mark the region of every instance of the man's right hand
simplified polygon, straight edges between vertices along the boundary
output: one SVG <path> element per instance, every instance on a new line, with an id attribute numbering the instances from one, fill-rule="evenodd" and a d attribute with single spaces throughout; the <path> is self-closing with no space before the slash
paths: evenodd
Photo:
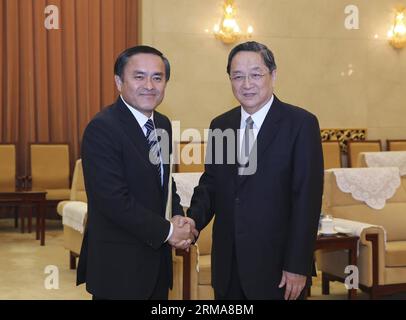
<path id="1" fill-rule="evenodd" d="M 184 249 L 188 250 L 189 246 L 194 242 L 199 233 L 195 228 L 195 224 L 193 220 L 189 218 L 181 216 L 174 216 L 171 220 L 173 227 L 173 231 L 171 236 L 168 240 L 169 244 L 174 247 L 178 249 Z"/>

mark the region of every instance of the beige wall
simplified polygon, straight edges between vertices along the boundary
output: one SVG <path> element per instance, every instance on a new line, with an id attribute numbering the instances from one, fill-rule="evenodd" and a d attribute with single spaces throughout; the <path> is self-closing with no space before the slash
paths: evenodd
<path id="1" fill-rule="evenodd" d="M 381 0 L 235 0 L 238 6 L 240 26 L 244 28 L 250 22 L 256 31 L 253 40 L 265 43 L 273 50 L 278 67 L 276 94 L 284 101 L 304 107 L 318 116 L 322 128 L 368 128 L 368 139 L 406 138 L 406 48 L 400 51 L 393 49 L 386 40 L 386 34 L 393 19 L 393 10 L 399 1 Z M 181 121 L 181 128 L 196 128 L 201 130 L 207 127 L 213 117 L 226 111 L 237 104 L 231 92 L 229 81 L 225 72 L 227 56 L 233 45 L 228 47 L 204 31 L 219 20 L 222 0 L 143 0 L 142 5 L 142 43 L 154 45 L 167 55 L 172 64 L 173 76 L 168 86 L 166 98 L 159 110 L 174 119 Z M 343 26 L 346 15 L 343 8 L 351 3 L 359 7 L 360 30 L 348 30 Z"/>

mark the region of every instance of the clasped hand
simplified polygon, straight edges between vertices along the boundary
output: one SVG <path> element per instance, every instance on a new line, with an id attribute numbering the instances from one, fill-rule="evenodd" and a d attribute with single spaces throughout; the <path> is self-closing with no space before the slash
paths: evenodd
<path id="1" fill-rule="evenodd" d="M 173 227 L 173 231 L 171 236 L 168 241 L 171 246 L 177 249 L 184 249 L 188 251 L 190 246 L 196 239 L 199 233 L 196 228 L 194 220 L 188 217 L 176 215 L 171 220 Z"/>

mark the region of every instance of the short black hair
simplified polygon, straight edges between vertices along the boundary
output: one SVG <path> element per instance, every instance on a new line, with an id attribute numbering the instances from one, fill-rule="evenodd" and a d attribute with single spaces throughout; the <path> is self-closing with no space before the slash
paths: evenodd
<path id="1" fill-rule="evenodd" d="M 118 76 L 122 79 L 124 69 L 130 57 L 134 55 L 142 53 L 151 54 L 158 56 L 161 58 L 165 66 L 165 77 L 168 82 L 170 78 L 170 64 L 168 59 L 164 56 L 162 52 L 152 47 L 144 45 L 138 45 L 140 46 L 135 46 L 127 49 L 120 54 L 116 60 L 114 68 L 114 74 Z"/>
<path id="2" fill-rule="evenodd" d="M 262 57 L 266 66 L 267 66 L 270 72 L 274 71 L 277 67 L 276 65 L 274 56 L 272 52 L 268 47 L 263 44 L 254 41 L 250 41 L 238 45 L 232 49 L 228 57 L 227 72 L 230 76 L 230 72 L 231 64 L 232 60 L 237 53 L 242 51 L 259 52 Z"/>

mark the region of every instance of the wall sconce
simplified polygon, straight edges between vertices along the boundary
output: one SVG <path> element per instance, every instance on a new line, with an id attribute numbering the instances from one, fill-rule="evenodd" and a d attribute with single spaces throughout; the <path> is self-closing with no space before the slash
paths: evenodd
<path id="1" fill-rule="evenodd" d="M 250 24 L 247 29 L 247 33 L 242 33 L 240 28 L 236 20 L 236 7 L 233 0 L 225 0 L 223 6 L 223 15 L 219 24 L 216 24 L 213 29 L 213 31 L 215 38 L 220 40 L 227 44 L 233 43 L 243 38 L 250 38 L 253 32 L 253 28 Z"/>
<path id="2" fill-rule="evenodd" d="M 403 48 L 406 44 L 406 35 L 405 14 L 405 8 L 401 8 L 396 12 L 395 17 L 394 25 L 391 28 L 388 33 L 388 36 L 390 44 L 395 48 L 399 49 Z"/>

